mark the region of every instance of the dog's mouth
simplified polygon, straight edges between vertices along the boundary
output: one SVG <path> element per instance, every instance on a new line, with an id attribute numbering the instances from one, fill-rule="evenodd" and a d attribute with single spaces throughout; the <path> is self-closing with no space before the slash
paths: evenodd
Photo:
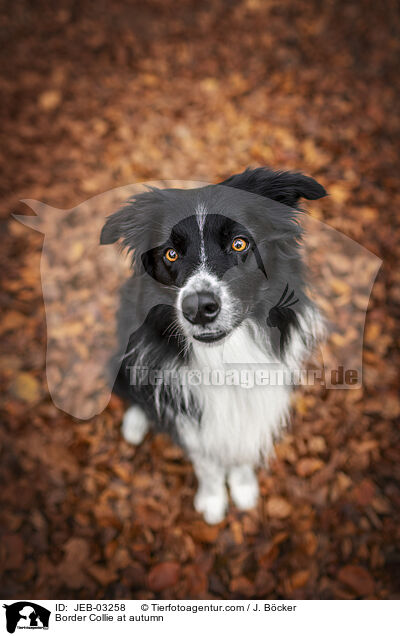
<path id="1" fill-rule="evenodd" d="M 206 343 L 213 343 L 218 341 L 222 339 L 227 335 L 227 331 L 216 331 L 212 332 L 206 332 L 199 334 L 193 335 L 193 338 L 198 341 Z"/>

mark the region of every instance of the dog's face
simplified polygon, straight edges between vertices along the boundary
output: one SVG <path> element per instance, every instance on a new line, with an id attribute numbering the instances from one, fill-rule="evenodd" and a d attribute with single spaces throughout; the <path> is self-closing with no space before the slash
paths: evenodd
<path id="1" fill-rule="evenodd" d="M 205 202 L 200 202 L 192 215 L 176 224 L 173 228 L 167 240 L 161 245 L 145 253 L 141 258 L 147 273 L 161 283 L 176 289 L 175 309 L 178 322 L 183 333 L 187 338 L 206 343 L 211 343 L 221 340 L 240 324 L 248 313 L 249 291 L 253 288 L 252 307 L 257 300 L 254 296 L 255 291 L 261 292 L 261 286 L 254 286 L 254 278 L 261 261 L 255 240 L 248 228 L 239 222 L 221 214 L 214 214 L 208 211 Z"/>
<path id="2" fill-rule="evenodd" d="M 101 243 L 110 243 L 122 237 L 126 246 L 134 252 L 135 261 L 151 278 L 170 291 L 171 304 L 174 309 L 174 324 L 186 338 L 209 346 L 224 339 L 247 317 L 255 317 L 259 307 L 269 301 L 272 306 L 289 280 L 295 278 L 301 268 L 297 247 L 300 230 L 295 220 L 294 208 L 299 197 L 318 198 L 326 192 L 311 178 L 260 169 L 232 177 L 222 184 L 191 190 L 166 190 L 141 194 L 128 206 L 109 218 L 103 230 Z"/>

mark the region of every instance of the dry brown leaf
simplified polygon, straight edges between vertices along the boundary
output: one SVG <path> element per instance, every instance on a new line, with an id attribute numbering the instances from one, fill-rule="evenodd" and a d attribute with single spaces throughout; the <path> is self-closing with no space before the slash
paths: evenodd
<path id="1" fill-rule="evenodd" d="M 267 500 L 266 507 L 267 514 L 272 518 L 283 519 L 289 516 L 292 510 L 291 504 L 285 499 L 281 497 L 275 496 L 271 497 Z"/>
<path id="2" fill-rule="evenodd" d="M 40 400 L 41 394 L 41 388 L 36 378 L 31 373 L 22 372 L 17 375 L 12 385 L 11 390 L 15 396 L 17 398 L 30 404 L 35 404 Z"/>
<path id="3" fill-rule="evenodd" d="M 310 577 L 310 571 L 308 570 L 299 570 L 292 575 L 291 580 L 291 585 L 293 589 L 297 589 L 305 586 L 307 583 Z"/>
<path id="4" fill-rule="evenodd" d="M 307 477 L 313 474 L 324 466 L 324 462 L 322 460 L 315 458 L 306 457 L 301 459 L 300 459 L 296 465 L 296 473 L 301 477 Z"/>
<path id="5" fill-rule="evenodd" d="M 62 97 L 61 92 L 57 90 L 47 90 L 40 94 L 38 103 L 40 108 L 45 111 L 50 111 L 56 108 L 60 104 Z"/>
<path id="6" fill-rule="evenodd" d="M 101 586 L 105 587 L 118 579 L 118 575 L 114 572 L 108 568 L 95 564 L 89 567 L 87 571 L 95 580 L 99 582 Z"/>
<path id="7" fill-rule="evenodd" d="M 176 562 L 164 562 L 156 565 L 150 570 L 148 577 L 148 585 L 150 589 L 156 592 L 160 591 L 173 586 L 179 581 L 180 565 Z"/>
<path id="8" fill-rule="evenodd" d="M 375 586 L 373 578 L 365 568 L 357 565 L 346 565 L 338 572 L 338 580 L 352 590 L 357 596 L 364 597 L 369 597 L 373 595 Z"/>

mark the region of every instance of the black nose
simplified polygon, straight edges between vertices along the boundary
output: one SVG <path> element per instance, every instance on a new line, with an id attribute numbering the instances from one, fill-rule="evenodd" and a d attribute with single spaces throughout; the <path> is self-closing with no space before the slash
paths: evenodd
<path id="1" fill-rule="evenodd" d="M 183 314 L 187 320 L 194 324 L 199 324 L 204 325 L 214 320 L 220 312 L 220 302 L 216 295 L 210 292 L 198 292 L 186 295 L 182 302 L 182 310 Z"/>

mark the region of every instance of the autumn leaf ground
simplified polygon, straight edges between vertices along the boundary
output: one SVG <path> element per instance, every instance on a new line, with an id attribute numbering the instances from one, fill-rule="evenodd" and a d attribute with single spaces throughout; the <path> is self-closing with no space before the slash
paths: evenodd
<path id="1" fill-rule="evenodd" d="M 10 598 L 377 598 L 400 597 L 400 473 L 398 367 L 400 282 L 398 61 L 399 51 L 399 17 L 395 2 L 358 1 L 321 3 L 297 0 L 281 3 L 258 0 L 173 3 L 169 1 L 95 3 L 62 0 L 51 8 L 47 2 L 1 2 L 1 155 L 0 186 L 2 235 L 1 266 L 1 431 L 2 597 Z M 27 213 L 19 199 L 36 198 L 66 209 L 104 190 L 147 179 L 218 179 L 251 164 L 301 170 L 319 179 L 331 196 L 309 206 L 314 215 L 363 244 L 384 260 L 370 299 L 364 350 L 364 383 L 361 391 L 300 390 L 291 429 L 278 444 L 276 458 L 260 474 L 262 497 L 257 511 L 245 514 L 232 509 L 223 525 L 209 528 L 192 509 L 195 480 L 191 466 L 165 437 L 150 437 L 137 449 L 126 445 L 119 432 L 122 406 L 116 397 L 102 414 L 88 421 L 75 420 L 56 409 L 48 396 L 45 371 L 46 330 L 39 269 L 42 237 L 10 220 L 10 212 Z"/>

